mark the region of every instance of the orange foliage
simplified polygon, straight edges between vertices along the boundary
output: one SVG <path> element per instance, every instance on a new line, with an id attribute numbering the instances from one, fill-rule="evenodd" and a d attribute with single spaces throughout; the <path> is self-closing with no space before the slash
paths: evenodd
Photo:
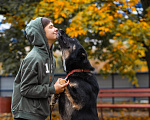
<path id="1" fill-rule="evenodd" d="M 115 71 L 120 72 L 123 74 L 127 74 L 133 79 L 135 84 L 137 83 L 137 80 L 135 76 L 134 70 L 138 70 L 137 69 L 139 65 L 140 67 L 139 58 L 145 56 L 145 54 L 143 54 L 145 50 L 145 49 L 142 43 L 143 43 L 149 46 L 150 44 L 150 23 L 146 21 L 148 20 L 146 18 L 142 19 L 140 19 L 140 22 L 136 22 L 132 20 L 125 18 L 122 14 L 122 13 L 117 12 L 123 10 L 124 12 L 128 8 L 132 9 L 132 11 L 136 11 L 135 5 L 141 0 L 129 0 L 131 1 L 123 0 L 115 0 L 115 1 L 123 4 L 117 7 L 113 0 L 110 0 L 98 6 L 97 4 L 91 2 L 95 0 L 67 0 L 69 1 L 63 0 L 45 0 L 41 1 L 36 11 L 37 15 L 42 15 L 50 17 L 52 16 L 54 19 L 54 23 L 61 24 L 66 20 L 70 20 L 69 24 L 66 28 L 66 31 L 68 35 L 72 37 L 85 36 L 90 32 L 91 33 L 99 34 L 99 37 L 105 38 L 109 35 L 112 36 L 108 39 L 114 39 L 115 42 L 111 43 L 107 50 L 103 52 L 101 57 L 107 58 L 103 60 L 108 60 L 104 66 L 103 69 L 105 71 Z M 149 11 L 146 17 L 150 16 Z M 119 18 L 123 22 L 118 22 Z"/>

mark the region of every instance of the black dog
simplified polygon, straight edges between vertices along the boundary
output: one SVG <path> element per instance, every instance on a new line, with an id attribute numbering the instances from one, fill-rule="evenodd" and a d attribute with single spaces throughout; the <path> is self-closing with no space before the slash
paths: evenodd
<path id="1" fill-rule="evenodd" d="M 63 63 L 64 69 L 68 75 L 66 79 L 70 81 L 69 85 L 67 87 L 64 92 L 60 94 L 59 101 L 59 112 L 63 120 L 99 120 L 97 112 L 96 104 L 98 92 L 99 92 L 99 87 L 96 78 L 90 71 L 93 71 L 94 69 L 91 65 L 87 57 L 87 53 L 86 52 L 82 46 L 76 38 L 70 38 L 63 30 L 59 30 L 57 34 L 57 38 L 59 42 L 62 52 Z"/>

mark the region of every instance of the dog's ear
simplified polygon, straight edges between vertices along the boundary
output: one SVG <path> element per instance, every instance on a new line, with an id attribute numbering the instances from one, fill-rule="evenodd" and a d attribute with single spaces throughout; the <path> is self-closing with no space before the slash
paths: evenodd
<path id="1" fill-rule="evenodd" d="M 82 60 L 84 60 L 87 56 L 85 51 L 82 47 L 81 49 L 79 49 L 77 56 L 79 58 Z"/>
<path id="2" fill-rule="evenodd" d="M 77 57 L 77 58 L 81 59 L 79 60 L 83 62 L 81 64 L 83 65 L 80 65 L 84 67 L 82 68 L 88 69 L 92 71 L 94 71 L 94 69 L 91 65 L 87 57 L 87 55 L 86 51 L 85 51 L 83 48 L 79 49 Z"/>

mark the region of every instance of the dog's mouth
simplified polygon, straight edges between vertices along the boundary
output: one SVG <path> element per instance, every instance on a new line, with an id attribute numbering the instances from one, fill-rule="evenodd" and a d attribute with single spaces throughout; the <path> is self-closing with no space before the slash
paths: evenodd
<path id="1" fill-rule="evenodd" d="M 59 29 L 57 33 L 57 38 L 60 45 L 61 49 L 68 48 L 69 48 L 69 42 L 67 38 L 68 38 L 67 34 L 65 33 L 66 32 L 61 29 Z"/>
<path id="2" fill-rule="evenodd" d="M 60 30 L 58 30 L 57 34 L 57 38 L 58 40 L 61 36 L 61 34 Z"/>

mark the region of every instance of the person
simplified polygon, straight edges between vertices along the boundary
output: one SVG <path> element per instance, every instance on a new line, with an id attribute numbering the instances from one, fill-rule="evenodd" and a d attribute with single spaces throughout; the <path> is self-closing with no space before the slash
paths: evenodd
<path id="1" fill-rule="evenodd" d="M 39 17 L 34 20 L 31 20 L 27 25 L 25 30 L 27 39 L 32 43 L 33 47 L 32 49 L 22 61 L 18 72 L 15 78 L 13 86 L 12 102 L 11 107 L 12 112 L 14 120 L 45 120 L 48 116 L 50 114 L 49 99 L 52 93 L 53 94 L 58 94 L 64 91 L 64 87 L 68 85 L 69 81 L 65 84 L 63 85 L 59 84 L 59 81 L 63 78 L 58 78 L 58 80 L 54 81 L 55 60 L 53 56 L 52 50 L 54 41 L 57 39 L 57 33 L 58 29 L 54 27 L 54 26 L 51 20 L 47 18 Z"/>

